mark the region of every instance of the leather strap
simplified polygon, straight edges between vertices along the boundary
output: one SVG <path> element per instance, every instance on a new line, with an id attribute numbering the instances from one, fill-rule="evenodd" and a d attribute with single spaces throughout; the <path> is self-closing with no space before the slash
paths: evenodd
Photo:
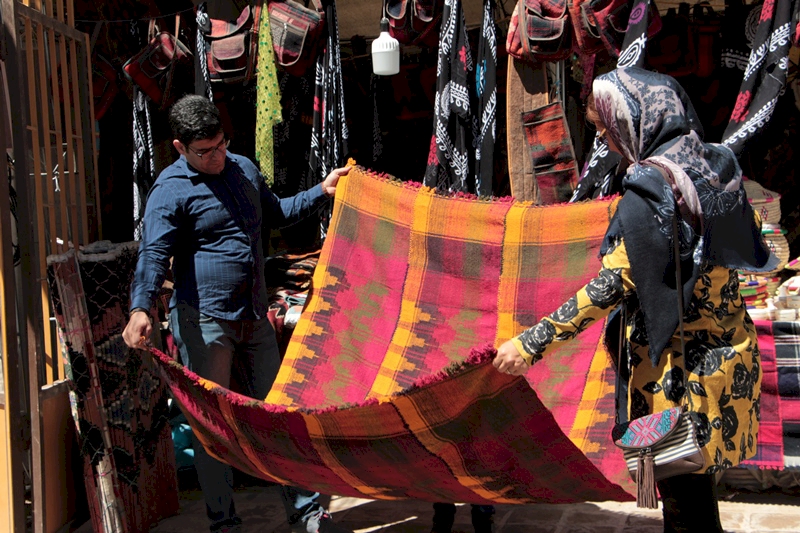
<path id="1" fill-rule="evenodd" d="M 685 376 L 685 367 L 686 353 L 683 316 L 684 310 L 684 304 L 682 280 L 680 251 L 678 227 L 678 217 L 681 215 L 676 206 L 675 212 L 672 220 L 673 238 L 673 253 L 675 264 L 676 290 L 678 294 L 679 326 L 682 362 Z M 617 407 L 615 414 L 616 422 L 619 423 L 619 404 L 620 376 L 623 360 L 622 356 L 625 342 L 626 314 L 624 301 L 621 305 L 618 358 L 617 365 L 617 392 L 615 402 Z M 684 376 L 684 392 L 678 403 L 682 404 L 688 393 L 688 381 Z M 629 393 L 624 394 L 624 405 L 626 412 L 629 399 Z M 663 175 L 664 170 L 659 167 L 656 167 Z M 626 364 L 628 360 L 626 356 L 625 360 Z"/>
<path id="2" fill-rule="evenodd" d="M 519 0 L 518 7 L 518 31 L 523 51 L 529 60 L 533 60 L 533 55 L 530 46 L 530 41 L 527 32 L 527 10 L 525 4 L 525 0 Z"/>

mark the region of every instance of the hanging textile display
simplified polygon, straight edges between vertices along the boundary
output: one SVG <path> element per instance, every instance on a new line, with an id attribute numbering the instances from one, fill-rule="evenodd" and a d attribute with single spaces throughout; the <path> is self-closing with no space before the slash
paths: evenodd
<path id="1" fill-rule="evenodd" d="M 293 334 L 274 385 L 265 402 L 246 398 L 201 378 L 168 357 L 156 353 L 174 394 L 193 429 L 211 453 L 245 472 L 269 480 L 341 495 L 381 499 L 408 498 L 433 501 L 520 503 L 631 500 L 632 485 L 621 454 L 611 444 L 614 401 L 614 372 L 600 341 L 602 326 L 590 327 L 568 345 L 536 365 L 524 378 L 498 373 L 491 364 L 493 348 L 553 310 L 596 274 L 598 250 L 616 202 L 604 201 L 541 207 L 525 203 L 442 195 L 417 183 L 393 181 L 356 165 L 338 184 L 330 227 L 313 276 L 310 297 Z"/>
<path id="2" fill-rule="evenodd" d="M 78 436 L 93 531 L 100 533 L 146 533 L 159 521 L 178 512 L 179 506 L 175 456 L 169 423 L 168 388 L 152 358 L 144 357 L 125 346 L 122 336 L 127 320 L 130 287 L 137 259 L 138 242 L 115 244 L 102 241 L 84 246 L 79 253 L 74 250 L 47 258 L 49 287 L 64 360 L 65 372 L 70 382 L 70 402 Z"/>
<path id="3" fill-rule="evenodd" d="M 475 129 L 477 136 L 475 140 L 475 193 L 483 196 L 489 196 L 493 195 L 494 152 L 496 137 L 497 92 L 496 81 L 497 59 L 497 44 L 495 18 L 495 5 L 494 0 L 484 0 L 483 19 L 479 41 L 475 79 L 476 83 L 477 108 L 475 112 L 475 118 L 477 122 Z"/>
<path id="4" fill-rule="evenodd" d="M 536 183 L 536 202 L 541 205 L 548 205 L 568 201 L 577 182 L 578 170 L 571 138 L 562 104 L 557 101 L 521 114 L 526 143 L 533 166 Z"/>
<path id="5" fill-rule="evenodd" d="M 282 121 L 281 98 L 275 63 L 269 16 L 260 16 L 260 27 L 258 32 L 257 95 L 255 155 L 267 184 L 271 187 L 274 183 L 274 142 L 273 127 Z"/>
<path id="6" fill-rule="evenodd" d="M 434 126 L 424 179 L 424 185 L 444 191 L 475 192 L 475 183 L 470 181 L 471 167 L 470 158 L 471 144 L 469 140 L 473 126 L 470 105 L 469 76 L 473 69 L 471 53 L 467 37 L 465 20 L 460 0 L 445 0 L 443 13 L 437 62 L 437 77 L 434 110 Z"/>
<path id="7" fill-rule="evenodd" d="M 328 0 L 326 7 L 327 40 L 324 53 L 318 55 L 316 63 L 315 93 L 311 142 L 311 152 L 309 160 L 309 176 L 307 189 L 324 180 L 330 171 L 343 165 L 346 153 L 349 134 L 345 118 L 345 107 L 337 13 L 335 0 Z"/>
<path id="8" fill-rule="evenodd" d="M 206 2 L 202 2 L 197 6 L 196 17 L 197 28 L 196 33 L 196 58 L 195 65 L 200 68 L 196 70 L 195 81 L 195 94 L 206 95 L 210 101 L 214 101 L 208 68 L 205 34 L 211 31 L 211 22 L 206 10 Z"/>
<path id="9" fill-rule="evenodd" d="M 155 158 L 149 106 L 149 100 L 142 91 L 134 86 L 133 111 L 133 141 L 134 147 L 132 173 L 133 177 L 133 216 L 134 240 L 142 240 L 142 227 L 147 195 L 155 180 Z"/>
<path id="10" fill-rule="evenodd" d="M 752 48 L 737 99 L 728 125 L 723 135 L 722 143 L 738 155 L 742 153 L 748 141 L 762 132 L 775 110 L 780 96 L 785 88 L 789 66 L 789 50 L 791 46 L 792 0 L 766 0 L 761 8 Z"/>
<path id="11" fill-rule="evenodd" d="M 588 162 L 570 200 L 574 202 L 597 197 L 604 197 L 619 192 L 618 181 L 614 179 L 619 164 L 622 160 L 621 156 L 609 150 L 605 141 L 596 136 L 593 143 Z M 648 39 L 653 33 L 650 18 L 654 10 L 650 9 L 650 0 L 637 0 L 631 9 L 624 41 L 617 63 L 617 67 L 626 67 L 635 66 L 644 68 L 646 46 Z"/>

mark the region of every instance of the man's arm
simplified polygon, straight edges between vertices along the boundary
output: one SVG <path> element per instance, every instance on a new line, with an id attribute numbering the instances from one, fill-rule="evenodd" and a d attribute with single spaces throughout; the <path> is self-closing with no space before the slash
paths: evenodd
<path id="1" fill-rule="evenodd" d="M 289 198 L 280 199 L 263 184 L 262 189 L 262 207 L 264 215 L 264 223 L 272 227 L 279 228 L 285 227 L 298 222 L 313 213 L 328 199 L 334 197 L 339 178 L 349 172 L 350 166 L 332 170 L 324 181 L 308 190 L 299 193 Z"/>
<path id="2" fill-rule="evenodd" d="M 177 230 L 176 195 L 157 184 L 148 196 L 143 225 L 143 238 L 139 249 L 137 265 L 131 289 L 130 319 L 123 333 L 123 338 L 129 347 L 140 347 L 143 339 L 149 338 L 152 328 L 149 312 L 165 279 L 170 257 L 172 256 Z"/>

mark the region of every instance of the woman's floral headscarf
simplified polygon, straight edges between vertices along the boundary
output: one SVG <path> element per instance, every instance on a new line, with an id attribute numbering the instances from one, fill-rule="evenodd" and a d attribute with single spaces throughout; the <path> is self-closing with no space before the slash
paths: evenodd
<path id="1" fill-rule="evenodd" d="M 684 301 L 688 306 L 702 263 L 752 271 L 771 271 L 777 266 L 777 260 L 766 247 L 741 184 L 742 172 L 734 154 L 726 146 L 703 142 L 701 125 L 692 104 L 682 87 L 671 77 L 634 67 L 617 69 L 594 80 L 593 91 L 597 111 L 609 137 L 630 163 L 623 184 L 624 195 L 607 233 L 602 253 L 606 253 L 622 236 L 625 241 L 650 344 L 650 357 L 655 365 L 678 325 L 678 310 L 672 242 L 673 220 L 679 207 L 691 213 L 700 224 L 699 235 L 681 217 L 678 224 Z"/>

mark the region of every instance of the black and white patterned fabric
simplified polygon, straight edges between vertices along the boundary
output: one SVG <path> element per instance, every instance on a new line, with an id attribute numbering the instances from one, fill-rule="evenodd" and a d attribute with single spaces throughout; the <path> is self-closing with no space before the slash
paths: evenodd
<path id="1" fill-rule="evenodd" d="M 309 179 L 307 184 L 309 188 L 325 179 L 330 171 L 343 165 L 348 150 L 347 145 L 349 134 L 345 118 L 345 107 L 337 13 L 335 1 L 331 0 L 326 6 L 326 20 L 327 38 L 324 52 L 318 56 L 315 66 L 315 94 L 309 165 Z M 322 222 L 322 231 L 324 236 L 327 220 Z"/>
<path id="2" fill-rule="evenodd" d="M 424 184 L 442 191 L 455 192 L 475 192 L 475 183 L 470 178 L 472 165 L 470 156 L 471 148 L 470 135 L 473 127 L 470 102 L 469 76 L 473 69 L 472 57 L 467 37 L 465 20 L 460 0 L 445 0 L 444 4 L 437 63 L 437 77 L 434 110 L 434 127 L 424 180 Z"/>
<path id="3" fill-rule="evenodd" d="M 792 30 L 792 0 L 766 0 L 759 10 L 751 10 L 754 23 L 756 13 L 758 18 L 752 47 L 735 106 L 728 125 L 723 135 L 722 143 L 738 155 L 742 153 L 748 141 L 762 132 L 775 111 L 779 98 L 785 90 L 789 66 L 789 50 L 791 46 Z"/>
<path id="4" fill-rule="evenodd" d="M 601 198 L 621 192 L 621 176 L 618 170 L 622 158 L 617 153 L 611 152 L 603 139 L 596 137 L 593 143 L 588 162 L 584 168 L 578 184 L 569 202 L 574 202 L 592 198 Z M 631 10 L 628 26 L 620 55 L 617 62 L 617 67 L 643 67 L 645 62 L 645 48 L 647 43 L 650 7 L 650 0 L 636 0 Z"/>
<path id="5" fill-rule="evenodd" d="M 496 81 L 497 57 L 497 44 L 495 18 L 495 0 L 484 0 L 483 21 L 478 46 L 477 62 L 475 75 L 477 104 L 474 117 L 477 122 L 474 129 L 477 135 L 475 141 L 475 192 L 482 196 L 491 196 L 493 192 L 493 180 L 494 152 L 496 137 L 497 92 Z"/>

